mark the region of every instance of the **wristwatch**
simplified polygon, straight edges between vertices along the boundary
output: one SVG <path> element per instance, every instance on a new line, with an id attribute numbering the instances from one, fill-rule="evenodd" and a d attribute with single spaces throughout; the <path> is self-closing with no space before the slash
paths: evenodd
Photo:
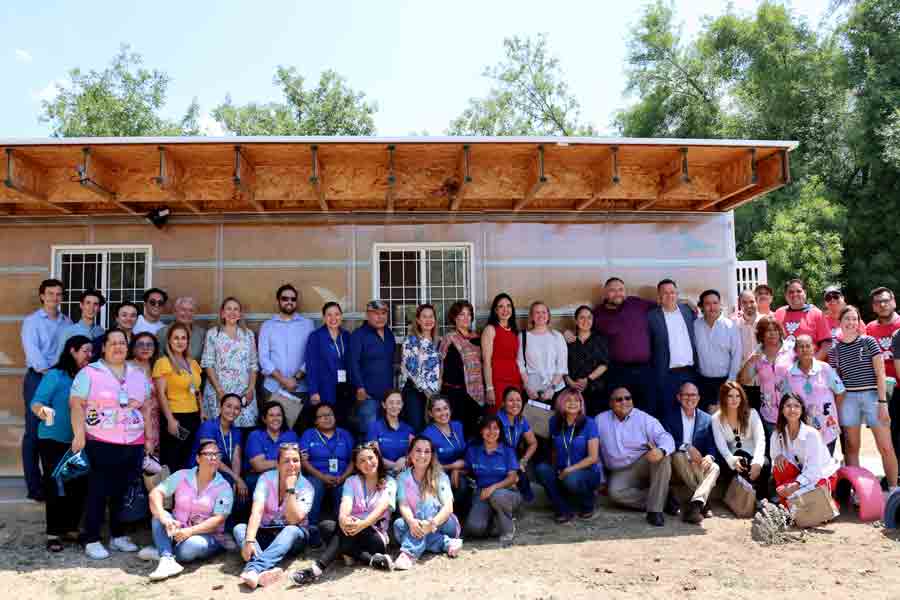
<path id="1" fill-rule="evenodd" d="M 287 488 L 284 493 L 286 494 L 284 495 L 293 495 L 296 493 L 296 489 L 294 488 Z"/>

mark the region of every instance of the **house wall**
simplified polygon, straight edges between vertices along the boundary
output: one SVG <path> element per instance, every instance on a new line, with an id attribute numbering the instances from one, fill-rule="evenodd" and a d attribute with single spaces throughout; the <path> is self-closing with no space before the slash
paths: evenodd
<path id="1" fill-rule="evenodd" d="M 669 276 L 679 282 L 682 295 L 694 299 L 706 288 L 718 288 L 729 305 L 734 304 L 735 258 L 732 214 L 690 215 L 618 215 L 589 223 L 555 222 L 462 221 L 427 224 L 344 224 L 312 225 L 299 221 L 262 222 L 216 219 L 175 222 L 162 231 L 142 223 L 112 224 L 99 221 L 0 224 L 0 475 L 19 474 L 24 409 L 21 388 L 25 367 L 20 335 L 23 318 L 38 307 L 37 286 L 51 274 L 51 246 L 55 244 L 151 244 L 153 251 L 152 285 L 166 289 L 172 299 L 186 294 L 196 298 L 200 320 L 212 320 L 223 298 L 234 295 L 242 301 L 248 322 L 255 330 L 274 308 L 274 290 L 283 283 L 291 282 L 302 292 L 300 311 L 316 318 L 324 301 L 340 301 L 350 328 L 358 326 L 365 304 L 373 294 L 373 245 L 378 242 L 471 242 L 474 251 L 473 291 L 476 309 L 483 321 L 494 294 L 504 290 L 514 296 L 521 314 L 533 300 L 541 299 L 550 306 L 556 326 L 567 326 L 577 305 L 595 303 L 600 297 L 604 279 L 614 275 L 625 279 L 630 293 L 653 299 L 657 280 Z"/>

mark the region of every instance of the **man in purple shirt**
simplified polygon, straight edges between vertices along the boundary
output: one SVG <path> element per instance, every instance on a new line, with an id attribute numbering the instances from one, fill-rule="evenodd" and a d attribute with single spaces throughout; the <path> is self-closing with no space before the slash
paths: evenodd
<path id="1" fill-rule="evenodd" d="M 663 510 L 675 516 L 678 512 L 677 506 L 669 497 L 669 487 L 671 475 L 671 457 L 675 450 L 675 441 L 658 420 L 634 406 L 631 392 L 626 387 L 618 387 L 611 390 L 610 401 L 611 410 L 601 413 L 595 417 L 599 435 L 603 464 L 608 470 L 608 488 L 610 500 L 614 503 L 639 510 L 646 510 L 648 524 L 661 527 L 664 523 Z"/>
<path id="2" fill-rule="evenodd" d="M 609 390 L 622 385 L 632 391 L 635 406 L 643 410 L 653 411 L 655 393 L 653 384 L 654 376 L 651 364 L 651 351 L 650 332 L 647 315 L 653 309 L 657 307 L 657 303 L 634 296 L 626 296 L 626 289 L 624 281 L 617 277 L 612 277 L 605 282 L 604 299 L 594 310 L 594 329 L 607 337 L 610 362 L 607 378 Z"/>

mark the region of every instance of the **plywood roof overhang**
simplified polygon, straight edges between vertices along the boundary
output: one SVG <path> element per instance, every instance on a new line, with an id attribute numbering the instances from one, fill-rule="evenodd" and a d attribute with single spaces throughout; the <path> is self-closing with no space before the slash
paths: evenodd
<path id="1" fill-rule="evenodd" d="M 176 213 L 194 214 L 355 213 L 435 213 L 586 214 L 601 212 L 723 212 L 734 208 L 789 183 L 788 153 L 798 145 L 796 141 L 549 137 L 412 137 L 393 138 L 339 137 L 237 137 L 0 139 L 3 184 L 0 188 L 0 218 L 138 215 L 164 205 Z"/>

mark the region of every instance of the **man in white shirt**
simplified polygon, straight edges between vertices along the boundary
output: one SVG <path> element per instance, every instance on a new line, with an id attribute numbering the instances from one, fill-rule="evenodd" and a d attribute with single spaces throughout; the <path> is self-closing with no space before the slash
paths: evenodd
<path id="1" fill-rule="evenodd" d="M 656 402 L 656 410 L 652 413 L 661 420 L 665 420 L 677 410 L 677 405 L 673 400 L 682 384 L 694 381 L 696 377 L 695 368 L 697 364 L 693 324 L 696 319 L 696 313 L 688 306 L 679 302 L 677 285 L 672 279 L 664 279 L 657 284 L 659 306 L 648 313 L 648 321 L 651 340 L 652 358 L 651 363 L 655 374 Z"/>
<path id="2" fill-rule="evenodd" d="M 164 327 L 161 317 L 169 296 L 164 290 L 157 288 L 150 288 L 144 292 L 143 297 L 144 308 L 143 313 L 138 319 L 133 330 L 133 336 L 143 332 L 148 332 L 155 336 L 157 336 L 160 329 Z"/>
<path id="3" fill-rule="evenodd" d="M 699 524 L 708 513 L 707 503 L 710 493 L 715 486 L 721 469 L 716 462 L 717 453 L 709 414 L 697 408 L 700 398 L 698 388 L 692 383 L 684 383 L 678 392 L 678 401 L 680 408 L 677 415 L 666 422 L 666 430 L 674 437 L 676 449 L 672 456 L 672 467 L 676 480 L 680 480 L 690 491 L 692 495 L 689 506 L 682 511 L 682 517 L 687 522 Z"/>
<path id="4" fill-rule="evenodd" d="M 709 288 L 699 296 L 704 318 L 694 321 L 694 331 L 698 360 L 698 375 L 697 382 L 701 397 L 700 407 L 711 412 L 711 406 L 717 406 L 720 386 L 726 381 L 735 381 L 741 366 L 741 341 L 735 322 L 723 316 L 721 306 L 721 297 L 718 291 Z"/>

